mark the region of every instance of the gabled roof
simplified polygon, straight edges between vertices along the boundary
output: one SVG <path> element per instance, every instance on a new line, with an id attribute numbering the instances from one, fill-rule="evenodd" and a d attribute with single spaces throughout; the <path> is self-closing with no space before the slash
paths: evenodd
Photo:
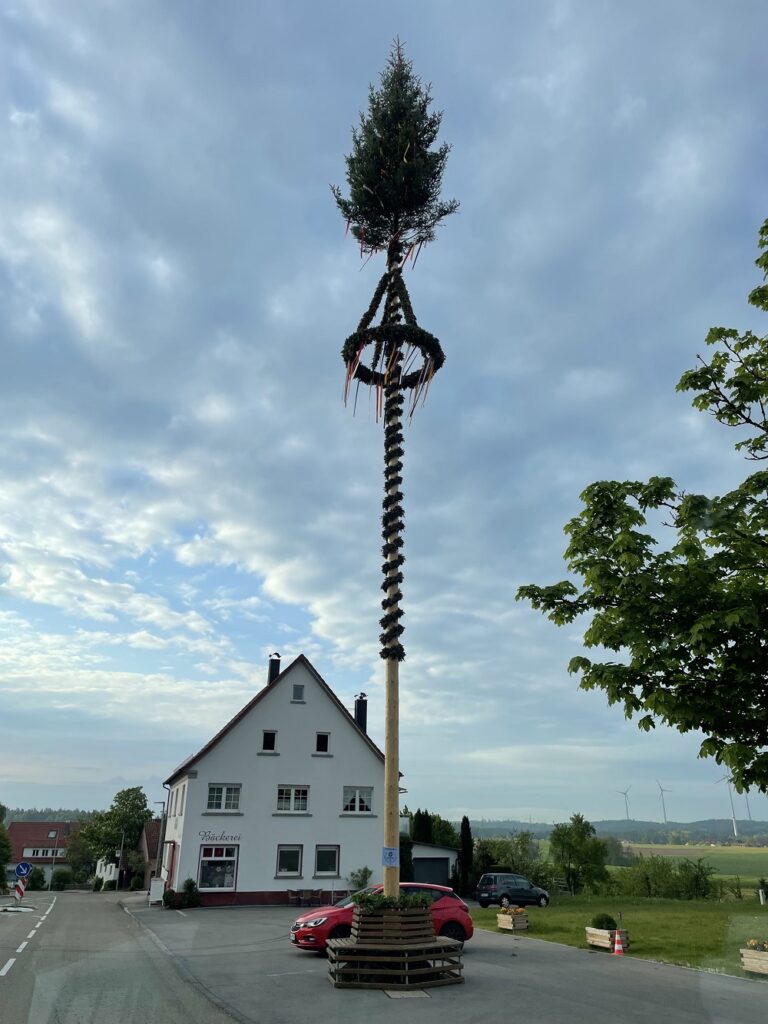
<path id="1" fill-rule="evenodd" d="M 212 749 L 270 692 L 299 664 L 303 665 L 311 674 L 331 701 L 339 710 L 375 755 L 383 762 L 385 757 L 382 751 L 358 725 L 354 718 L 306 657 L 301 653 L 270 683 L 266 686 L 246 705 L 198 752 L 185 760 L 165 781 L 163 785 L 171 785 L 181 777 Z"/>
<path id="2" fill-rule="evenodd" d="M 11 862 L 16 863 L 24 859 L 23 852 L 25 848 L 39 848 L 43 849 L 66 848 L 66 839 L 73 830 L 73 822 L 11 821 L 7 827 L 8 834 L 11 844 Z M 33 863 L 45 862 L 49 864 L 51 857 L 39 858 L 27 857 L 26 859 Z M 54 830 L 58 832 L 57 838 L 49 838 L 48 833 Z"/>

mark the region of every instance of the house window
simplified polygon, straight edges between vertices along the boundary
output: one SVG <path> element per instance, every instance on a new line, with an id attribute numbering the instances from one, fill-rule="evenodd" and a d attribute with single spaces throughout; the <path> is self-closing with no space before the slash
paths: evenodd
<path id="1" fill-rule="evenodd" d="M 373 787 L 347 787 L 345 786 L 343 790 L 343 811 L 347 813 L 370 813 L 372 808 L 372 799 Z"/>
<path id="2" fill-rule="evenodd" d="M 293 688 L 292 693 L 293 693 L 292 700 L 295 702 L 304 702 L 304 684 L 293 684 Z"/>
<path id="3" fill-rule="evenodd" d="M 316 733 L 316 753 L 328 753 L 329 749 L 330 733 Z"/>
<path id="4" fill-rule="evenodd" d="M 239 785 L 209 785 L 208 790 L 207 811 L 238 811 L 240 803 L 240 794 L 241 786 Z"/>
<path id="5" fill-rule="evenodd" d="M 183 815 L 184 810 L 185 794 L 186 784 L 183 784 L 181 790 L 181 796 L 179 812 L 180 815 Z"/>
<path id="6" fill-rule="evenodd" d="M 306 812 L 308 809 L 308 787 L 304 786 L 279 786 L 277 797 L 277 811 L 292 812 Z"/>
<path id="7" fill-rule="evenodd" d="M 235 846 L 201 846 L 198 884 L 200 889 L 234 889 L 236 878 L 239 847 Z"/>
<path id="8" fill-rule="evenodd" d="M 301 876 L 303 847 L 300 845 L 279 845 L 277 852 L 277 876 Z"/>
<path id="9" fill-rule="evenodd" d="M 269 731 L 265 730 L 263 733 L 262 750 L 265 751 L 272 752 L 276 750 L 276 741 L 277 731 Z"/>
<path id="10" fill-rule="evenodd" d="M 319 845 L 315 849 L 315 876 L 339 876 L 339 846 Z"/>

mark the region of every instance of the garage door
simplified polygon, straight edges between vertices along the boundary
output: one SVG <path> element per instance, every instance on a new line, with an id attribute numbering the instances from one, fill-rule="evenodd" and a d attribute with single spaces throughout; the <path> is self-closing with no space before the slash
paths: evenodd
<path id="1" fill-rule="evenodd" d="M 450 870 L 448 857 L 413 857 L 414 881 L 418 882 L 442 885 L 449 885 Z"/>

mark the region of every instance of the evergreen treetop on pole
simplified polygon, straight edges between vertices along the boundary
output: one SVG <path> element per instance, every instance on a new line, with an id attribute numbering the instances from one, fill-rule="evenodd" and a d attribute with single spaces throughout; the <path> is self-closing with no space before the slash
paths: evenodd
<path id="1" fill-rule="evenodd" d="M 385 250 L 395 241 L 403 252 L 434 240 L 438 223 L 458 208 L 458 200 L 441 201 L 442 175 L 450 148 L 446 143 L 433 150 L 442 119 L 442 112 L 430 112 L 431 92 L 416 75 L 398 39 L 392 47 L 378 90 L 370 85 L 367 115 L 361 113 L 359 128 L 353 128 L 353 150 L 346 158 L 349 198 L 344 198 L 339 187 L 332 187 L 336 203 L 361 247 L 361 253 Z"/>

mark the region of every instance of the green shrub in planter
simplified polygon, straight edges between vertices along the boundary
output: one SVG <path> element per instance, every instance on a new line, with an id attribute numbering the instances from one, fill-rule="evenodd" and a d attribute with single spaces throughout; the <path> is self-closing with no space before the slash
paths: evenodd
<path id="1" fill-rule="evenodd" d="M 164 892 L 162 898 L 163 906 L 167 909 L 175 909 L 176 893 L 172 888 L 167 888 Z"/>
<path id="2" fill-rule="evenodd" d="M 101 891 L 104 883 L 104 879 L 100 876 L 96 876 L 93 880 L 93 891 L 97 892 Z"/>
<path id="3" fill-rule="evenodd" d="M 591 925 L 592 928 L 607 930 L 615 930 L 618 926 L 616 921 L 610 914 L 604 913 L 599 913 L 592 918 Z"/>
<path id="4" fill-rule="evenodd" d="M 132 879 L 129 886 L 130 891 L 138 891 L 143 890 L 144 886 L 142 877 L 136 874 Z"/>
<path id="5" fill-rule="evenodd" d="M 183 906 L 189 908 L 199 907 L 201 904 L 201 897 L 196 883 L 193 878 L 187 878 L 183 884 L 183 893 L 178 895 L 183 896 Z"/>
<path id="6" fill-rule="evenodd" d="M 103 891 L 115 891 L 117 885 L 116 880 L 111 880 L 103 882 Z"/>
<path id="7" fill-rule="evenodd" d="M 352 900 L 360 909 L 362 914 L 370 914 L 386 909 L 403 909 L 428 908 L 431 904 L 431 898 L 419 893 L 409 894 L 401 893 L 399 897 L 389 897 L 380 892 L 376 893 L 363 891 L 353 894 Z"/>

